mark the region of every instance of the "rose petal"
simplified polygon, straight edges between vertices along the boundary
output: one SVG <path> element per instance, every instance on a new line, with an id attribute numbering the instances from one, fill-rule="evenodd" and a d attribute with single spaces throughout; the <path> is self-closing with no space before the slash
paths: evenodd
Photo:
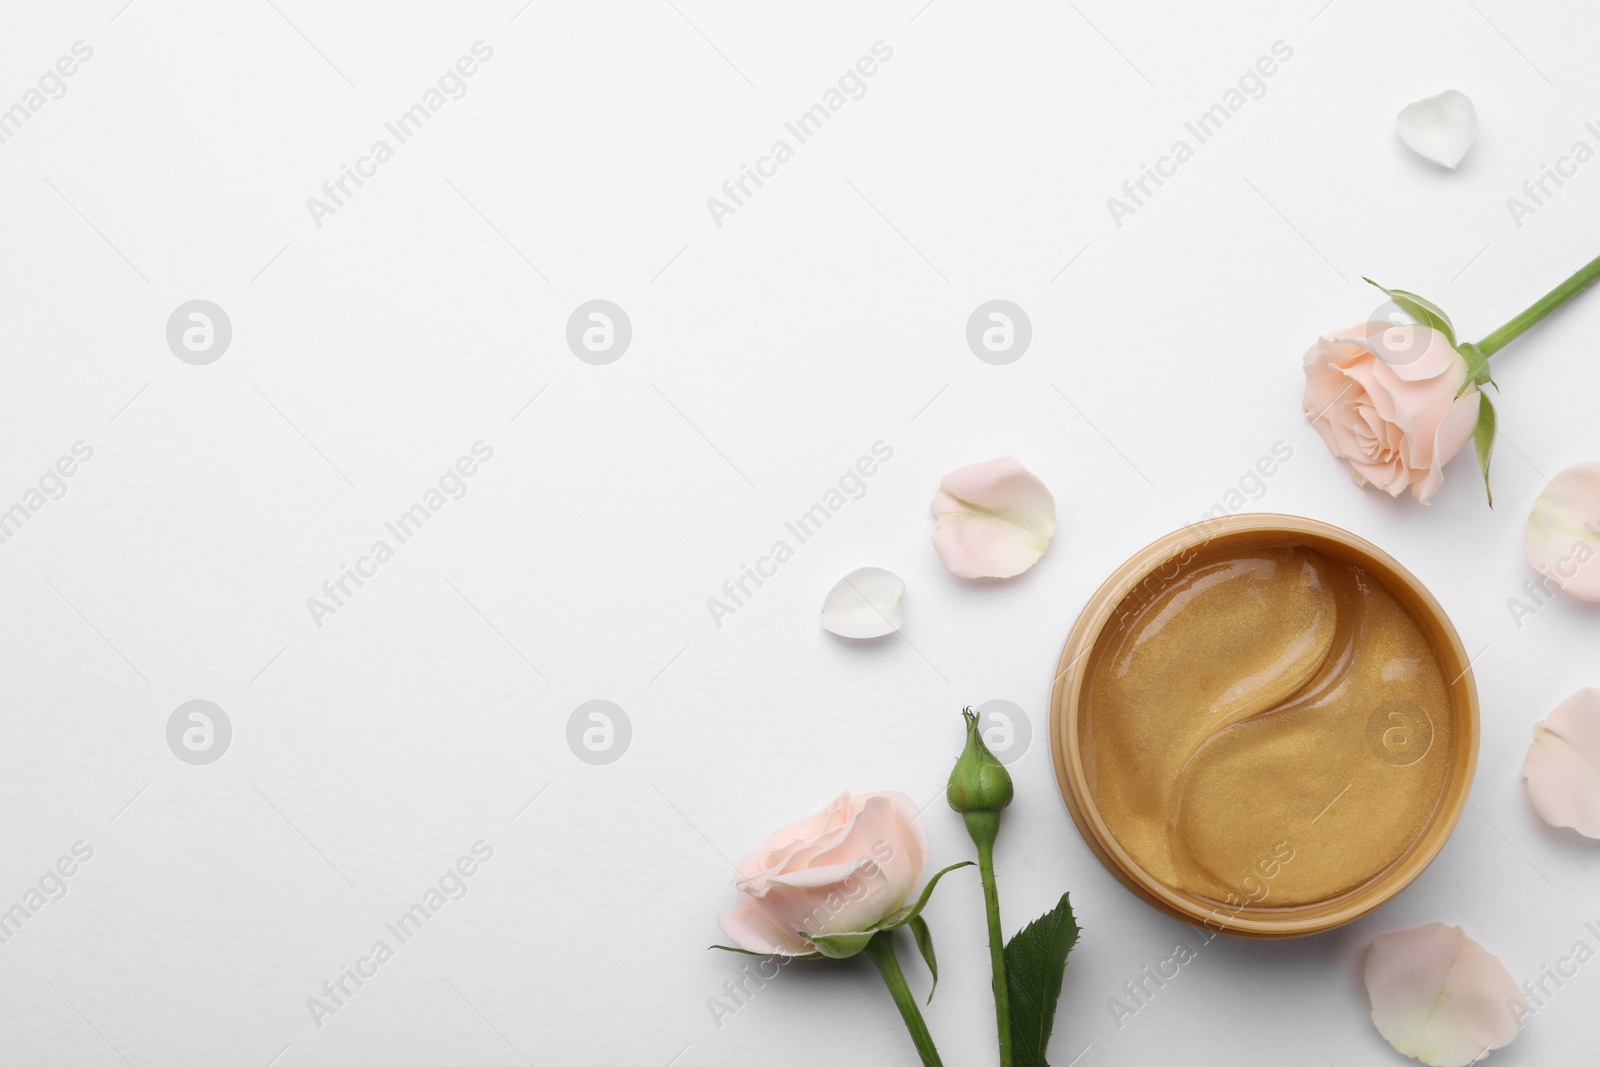
<path id="1" fill-rule="evenodd" d="M 836 864 L 810 865 L 803 869 L 773 876 L 767 880 L 767 886 L 784 886 L 801 889 L 814 889 L 843 882 L 853 874 L 870 867 L 870 862 L 862 859 L 855 859 L 850 861 Z"/>
<path id="2" fill-rule="evenodd" d="M 910 879 L 911 884 L 919 883 L 926 868 L 929 851 L 927 827 L 917 804 L 903 791 L 881 791 L 858 795 L 865 800 L 880 797 L 887 801 L 894 818 L 894 825 L 900 833 L 900 842 L 904 849 L 904 855 L 913 873 Z"/>
<path id="3" fill-rule="evenodd" d="M 775 834 L 741 864 L 739 876 L 734 883 L 743 891 L 760 893 L 768 879 L 785 871 L 805 868 L 817 853 L 829 847 L 831 842 L 849 831 L 855 820 L 861 802 L 846 791 L 833 801 L 829 807 L 808 818 L 789 825 Z"/>
<path id="4" fill-rule="evenodd" d="M 1421 352 L 1407 362 L 1390 364 L 1397 377 L 1408 382 L 1423 382 L 1442 377 L 1448 379 L 1452 388 L 1458 389 L 1467 378 L 1468 368 L 1465 357 L 1451 345 L 1448 337 L 1441 331 L 1418 323 L 1388 328 L 1391 339 L 1397 330 L 1411 338 L 1407 345 L 1412 347 L 1421 346 Z"/>
<path id="5" fill-rule="evenodd" d="M 1415 461 L 1423 475 L 1413 487 L 1413 494 L 1420 503 L 1427 504 L 1443 483 L 1443 468 L 1473 437 L 1480 416 L 1481 394 L 1474 390 L 1455 401 L 1439 422 L 1427 454 L 1423 455 L 1420 450 Z"/>
<path id="6" fill-rule="evenodd" d="M 1307 386 L 1304 396 L 1304 408 L 1308 419 L 1315 422 L 1331 404 L 1348 394 L 1354 387 L 1348 381 L 1334 375 L 1308 374 Z M 1356 346 L 1320 337 L 1308 350 L 1304 358 L 1304 365 L 1308 372 L 1326 368 L 1337 370 L 1361 354 Z"/>
<path id="7" fill-rule="evenodd" d="M 1523 767 L 1530 799 L 1540 816 L 1552 826 L 1572 828 L 1586 837 L 1600 839 L 1600 689 L 1585 688 L 1567 698 L 1534 727 L 1535 739 L 1529 748 Z"/>
<path id="8" fill-rule="evenodd" d="M 783 872 L 741 889 L 759 900 L 759 907 L 779 928 L 824 934 L 863 930 L 903 905 L 923 875 L 926 852 L 925 830 L 909 821 L 917 817 L 916 807 L 906 795 L 892 791 L 858 794 L 854 799 L 857 811 L 845 830 Z"/>
<path id="9" fill-rule="evenodd" d="M 1586 461 L 1559 472 L 1535 501 L 1527 524 L 1525 550 L 1529 564 L 1559 586 L 1564 592 L 1587 601 L 1600 601 L 1600 506 L 1600 463 Z"/>
<path id="10" fill-rule="evenodd" d="M 846 825 L 850 820 L 851 795 L 848 790 L 843 792 L 821 811 L 793 822 L 776 831 L 760 846 L 745 857 L 739 866 L 737 882 L 748 882 L 782 869 L 793 855 L 807 846 L 815 837 L 831 828 Z"/>
<path id="11" fill-rule="evenodd" d="M 782 955 L 804 955 L 814 951 L 806 942 L 775 924 L 750 897 L 741 895 L 736 909 L 719 915 L 716 921 L 722 933 L 736 947 L 752 952 Z"/>
<path id="12" fill-rule="evenodd" d="M 1503 1047 L 1518 1035 L 1518 1021 L 1526 1006 L 1526 1000 L 1500 961 L 1458 927 L 1435 923 L 1378 936 L 1367 950 L 1364 976 L 1376 1029 L 1397 1051 L 1435 1067 L 1466 1067 L 1491 1049 Z"/>
<path id="13" fill-rule="evenodd" d="M 1420 326 L 1390 327 L 1390 332 L 1405 331 L 1425 332 L 1431 339 L 1428 349 L 1410 364 L 1395 366 L 1383 361 L 1381 357 L 1367 366 L 1362 380 L 1382 417 L 1395 425 L 1407 436 L 1434 425 L 1441 416 L 1441 410 L 1457 400 L 1457 394 L 1467 377 L 1467 362 L 1448 342 L 1442 333 Z"/>
<path id="14" fill-rule="evenodd" d="M 1413 382 L 1427 380 L 1449 374 L 1456 376 L 1453 384 L 1457 389 L 1466 376 L 1465 358 L 1452 346 L 1444 333 L 1419 323 L 1395 323 L 1375 319 L 1340 332 L 1336 336 L 1340 343 L 1374 353 L 1400 380 Z"/>
<path id="15" fill-rule="evenodd" d="M 906 586 L 904 581 L 891 572 L 876 567 L 864 567 L 850 573 L 840 580 L 827 595 L 821 611 L 821 622 L 824 629 L 843 637 L 859 639 L 876 638 L 898 631 L 902 624 L 902 603 Z"/>
<path id="16" fill-rule="evenodd" d="M 1477 130 L 1477 119 L 1474 106 L 1466 95 L 1456 90 L 1449 90 L 1438 95 L 1408 104 L 1396 118 L 1396 132 L 1404 143 L 1419 155 L 1446 168 L 1455 169 L 1474 142 Z"/>
<path id="17" fill-rule="evenodd" d="M 1388 323 L 1364 323 L 1335 333 L 1319 337 L 1303 357 L 1303 364 L 1306 369 L 1313 369 L 1325 366 L 1342 368 L 1359 359 L 1367 352 L 1367 335 L 1370 328 L 1387 327 Z"/>
<path id="18" fill-rule="evenodd" d="M 947 569 L 962 578 L 1011 577 L 1024 572 L 1036 563 L 1048 546 L 1056 529 L 1055 504 L 1049 490 L 1014 458 L 1009 456 L 955 470 L 945 475 L 930 509 L 938 521 L 932 541 Z"/>

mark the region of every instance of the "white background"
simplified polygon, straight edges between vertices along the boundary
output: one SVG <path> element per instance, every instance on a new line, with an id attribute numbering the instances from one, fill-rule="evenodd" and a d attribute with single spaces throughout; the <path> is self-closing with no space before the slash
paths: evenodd
<path id="1" fill-rule="evenodd" d="M 1502 429 L 1492 512 L 1466 455 L 1430 508 L 1354 488 L 1300 415 L 1301 353 L 1316 335 L 1366 318 L 1379 301 L 1362 274 L 1430 295 L 1480 338 L 1599 251 L 1600 162 L 1587 165 L 1519 228 L 1505 202 L 1600 120 L 1595 11 L 1575 2 L 1112 4 L 624 3 L 98 2 L 7 6 L 0 38 L 0 107 L 10 106 L 79 39 L 94 55 L 0 150 L 0 507 L 10 507 L 79 439 L 95 454 L 1 550 L 0 906 L 10 906 L 79 839 L 95 854 L 0 952 L 0 1062 L 8 1064 L 554 1064 L 915 1063 L 887 995 L 866 964 L 788 971 L 719 1027 L 706 1006 L 741 960 L 705 950 L 732 899 L 729 862 L 843 789 L 901 788 L 923 803 L 937 865 L 968 857 L 971 843 L 938 796 L 961 740 L 959 707 L 1005 697 L 1033 717 L 998 860 L 1008 930 L 1070 891 L 1085 933 L 1072 957 L 1050 1055 L 1063 1066 L 1400 1062 L 1370 1026 L 1359 961 L 1374 934 L 1434 919 L 1463 924 L 1523 982 L 1568 954 L 1600 912 L 1596 847 L 1532 814 L 1518 773 L 1533 723 L 1575 688 L 1600 683 L 1595 613 L 1560 602 L 1515 625 L 1525 515 L 1549 474 L 1600 455 L 1594 390 L 1600 295 L 1590 294 L 1496 359 Z M 1095 861 L 1066 817 L 1044 742 L 1048 687 L 1060 645 L 1086 596 L 1132 551 L 1216 505 L 1278 440 L 1294 455 L 1246 507 L 1328 519 L 1378 543 L 1431 586 L 1477 657 L 1484 744 L 1471 804 L 1441 858 L 1392 905 L 1340 932 L 1289 943 L 1214 942 L 1119 1030 L 1107 1002 L 1189 932 L 1134 899 Z M 1061 527 L 1044 561 L 1018 581 L 972 585 L 950 577 L 929 547 L 928 501 L 945 470 L 1014 453 L 1056 493 Z M 944 976 L 928 1017 L 949 1065 L 994 1062 L 978 879 L 952 874 L 929 909 Z M 320 1029 L 305 1004 L 479 838 L 495 851 L 455 900 Z M 880 439 L 894 458 L 734 616 L 714 627 L 705 603 Z M 315 626 L 306 604 L 479 439 L 494 459 L 335 615 Z M 704 204 L 881 39 L 894 57 L 720 229 Z M 1294 55 L 1138 214 L 1114 226 L 1105 204 L 1281 39 Z M 320 229 L 305 204 L 480 39 L 494 57 Z M 817 627 L 821 597 L 846 571 L 870 563 L 908 581 L 905 639 L 851 646 Z M 1574 1064 L 1600 1040 L 1600 963 L 1579 971 L 1495 1063 Z M 1456 174 L 1413 158 L 1393 136 L 1404 103 L 1453 86 L 1477 102 L 1482 133 Z M 965 346 L 966 317 L 990 298 L 1014 300 L 1032 317 L 1033 346 L 1011 366 L 982 364 Z M 566 349 L 567 316 L 592 297 L 625 307 L 635 338 L 616 364 L 591 367 Z M 224 707 L 235 736 L 220 762 L 190 767 L 166 747 L 167 717 L 195 697 Z M 223 359 L 191 367 L 166 347 L 168 314 L 195 297 L 225 308 L 235 335 Z M 564 742 L 571 710 L 600 697 L 627 710 L 632 747 L 611 766 L 585 765 Z"/>

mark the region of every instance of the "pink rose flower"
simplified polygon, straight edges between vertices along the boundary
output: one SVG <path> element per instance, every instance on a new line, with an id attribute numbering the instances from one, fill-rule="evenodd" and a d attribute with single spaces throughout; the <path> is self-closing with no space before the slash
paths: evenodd
<path id="1" fill-rule="evenodd" d="M 916 805 L 905 793 L 890 791 L 852 795 L 845 791 L 823 811 L 778 830 L 740 864 L 735 885 L 741 895 L 736 909 L 718 916 L 719 929 L 736 946 L 751 952 L 791 956 L 809 954 L 816 950 L 799 933 L 822 935 L 863 932 L 903 907 L 922 878 L 928 854 L 927 834 Z"/>
<path id="2" fill-rule="evenodd" d="M 1424 325 L 1369 322 L 1318 340 L 1303 357 L 1306 383 L 1303 405 L 1307 416 L 1335 456 L 1347 465 L 1358 487 L 1370 483 L 1396 497 L 1409 488 L 1418 502 L 1427 503 L 1443 482 L 1443 467 L 1472 439 L 1479 417 L 1480 396 L 1475 386 L 1456 396 L 1469 374 L 1467 362 L 1443 333 Z"/>

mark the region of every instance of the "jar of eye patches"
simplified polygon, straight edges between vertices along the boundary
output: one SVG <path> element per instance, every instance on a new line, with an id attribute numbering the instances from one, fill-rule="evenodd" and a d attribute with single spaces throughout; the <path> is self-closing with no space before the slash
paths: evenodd
<path id="1" fill-rule="evenodd" d="M 1306 936 L 1348 923 L 1382 905 L 1414 880 L 1443 847 L 1466 802 L 1478 751 L 1477 697 L 1468 659 L 1454 628 L 1430 593 L 1392 557 L 1344 530 L 1315 520 L 1279 515 L 1238 515 L 1177 530 L 1134 555 L 1092 595 L 1065 643 L 1052 694 L 1051 736 L 1058 779 L 1071 816 L 1096 856 L 1131 890 L 1167 914 L 1223 932 L 1254 937 Z"/>

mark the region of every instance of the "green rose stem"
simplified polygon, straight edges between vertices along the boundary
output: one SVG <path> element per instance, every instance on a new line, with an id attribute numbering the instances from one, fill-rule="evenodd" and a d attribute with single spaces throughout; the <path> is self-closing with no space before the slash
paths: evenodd
<path id="1" fill-rule="evenodd" d="M 1476 347 L 1485 358 L 1493 355 L 1600 278 L 1600 257 L 1597 257 L 1537 302 L 1479 342 Z"/>
<path id="2" fill-rule="evenodd" d="M 907 983 L 896 956 L 892 930 L 880 930 L 868 941 L 865 951 L 877 967 L 896 1004 L 925 1067 L 943 1067 L 932 1037 Z"/>
<path id="3" fill-rule="evenodd" d="M 1014 789 L 1009 773 L 983 742 L 978 730 L 978 717 L 969 709 L 962 710 L 968 732 L 966 746 L 951 774 L 947 788 L 947 799 L 952 809 L 962 814 L 966 827 L 976 846 L 985 902 L 1001 1067 L 1012 1067 L 1013 1061 L 1009 992 L 992 851 L 1000 828 L 1000 811 L 1012 801 Z"/>
<path id="4" fill-rule="evenodd" d="M 1012 1043 L 1009 1002 L 1009 990 L 1005 967 L 1004 940 L 1000 921 L 997 886 L 993 866 L 993 848 L 999 825 L 999 812 L 963 812 L 964 820 L 977 848 L 986 910 L 1001 1067 L 1009 1067 L 1012 1063 Z"/>

